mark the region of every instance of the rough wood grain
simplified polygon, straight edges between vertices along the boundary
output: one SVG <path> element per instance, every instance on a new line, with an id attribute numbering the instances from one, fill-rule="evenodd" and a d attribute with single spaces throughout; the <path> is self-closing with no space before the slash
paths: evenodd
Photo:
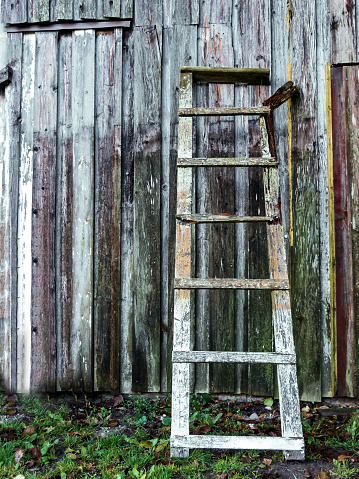
<path id="1" fill-rule="evenodd" d="M 172 356 L 173 362 L 183 363 L 190 362 L 188 363 L 208 362 L 249 363 L 260 363 L 283 364 L 296 364 L 296 358 L 295 354 L 264 352 L 232 352 L 212 351 L 208 352 L 200 351 L 192 351 L 188 352 L 184 351 L 174 351 Z"/>
<path id="2" fill-rule="evenodd" d="M 184 26 L 185 28 L 191 25 L 197 25 L 199 22 L 199 2 L 190 0 L 182 1 L 184 0 L 174 0 L 170 3 L 172 8 L 171 23 L 175 26 Z M 184 61 L 180 64 L 184 65 Z"/>
<path id="3" fill-rule="evenodd" d="M 28 22 L 45 22 L 50 20 L 50 0 L 28 0 Z"/>
<path id="4" fill-rule="evenodd" d="M 95 32 L 91 30 L 74 32 L 73 37 L 72 67 L 73 141 L 73 198 L 72 253 L 73 308 L 72 312 L 71 345 L 71 360 L 73 368 L 72 384 L 75 390 L 92 390 L 92 370 L 93 298 L 93 222 L 94 200 L 93 196 L 94 180 L 94 102 L 95 68 Z"/>
<path id="5" fill-rule="evenodd" d="M 10 66 L 6 66 L 6 67 L 0 70 L 0 88 L 4 88 L 6 86 L 10 83 L 12 78 L 13 72 L 12 68 Z"/>
<path id="6" fill-rule="evenodd" d="M 119 1 L 107 0 L 103 0 L 103 16 L 107 18 L 116 17 L 120 18 L 121 16 L 121 3 L 123 3 Z"/>
<path id="7" fill-rule="evenodd" d="M 5 0 L 2 4 L 2 21 L 5 23 L 25 23 L 28 21 L 27 2 L 26 0 L 25 1 Z"/>
<path id="8" fill-rule="evenodd" d="M 252 289 L 289 290 L 289 284 L 288 280 L 253 279 L 240 279 L 222 278 L 218 279 L 186 278 L 176 278 L 174 283 L 175 289 Z"/>
<path id="9" fill-rule="evenodd" d="M 134 300 L 133 347 L 133 392 L 160 390 L 160 326 L 160 245 L 158 241 L 160 234 L 160 189 L 161 167 L 161 140 L 160 128 L 161 114 L 160 110 L 161 98 L 161 58 L 156 27 L 136 27 L 134 34 L 134 67 L 135 71 L 134 86 L 134 115 L 135 137 L 134 176 Z"/>
<path id="10" fill-rule="evenodd" d="M 234 291 L 213 291 L 197 292 L 196 319 L 196 350 L 217 350 L 230 351 L 234 349 Z M 213 278 L 234 277 L 234 225 L 197 225 L 196 260 L 197 276 Z M 202 214 L 206 213 L 217 214 L 234 214 L 234 169 L 221 168 L 196 169 L 197 181 L 197 189 L 196 212 Z M 197 144 L 196 157 L 234 157 L 234 123 L 233 118 L 212 117 L 197 120 Z M 233 55 L 232 34 L 229 26 L 221 24 L 210 24 L 206 22 L 203 28 L 198 30 L 198 65 L 213 67 L 233 67 Z M 234 390 L 234 367 L 227 364 L 197 366 L 196 389 L 200 391 L 229 392 Z M 234 95 L 234 85 L 202 84 L 197 87 L 197 107 L 222 110 L 233 105 Z M 208 5 L 202 4 L 200 8 L 200 19 L 205 13 L 203 8 L 207 9 Z"/>
<path id="11" fill-rule="evenodd" d="M 199 25 L 202 27 L 207 25 L 208 23 L 217 25 L 224 24 L 230 25 L 232 18 L 232 2 L 228 2 L 221 0 L 203 0 L 200 4 L 200 21 Z M 233 65 L 226 64 L 225 67 Z"/>
<path id="12" fill-rule="evenodd" d="M 295 0 L 290 3 L 289 19 L 289 60 L 291 64 L 292 80 L 299 87 L 300 95 L 291 101 L 291 179 L 292 199 L 293 245 L 291 251 L 291 281 L 293 324 L 295 341 L 297 345 L 298 373 L 298 381 L 302 399 L 311 398 L 321 399 L 321 334 L 320 303 L 312 298 L 320 298 L 319 242 L 318 192 L 317 109 L 317 87 L 316 76 L 315 6 L 312 2 Z M 307 353 L 308 348 L 311 352 L 310 358 Z M 302 69 L 305 61 L 306 68 Z"/>
<path id="13" fill-rule="evenodd" d="M 31 322 L 31 356 L 32 360 L 31 377 L 31 391 L 53 391 L 57 388 L 55 382 L 56 374 L 55 302 L 55 268 L 54 247 L 56 175 L 56 137 L 57 115 L 57 33 L 36 33 L 34 118 L 33 161 L 32 210 L 31 249 L 32 259 Z"/>
<path id="14" fill-rule="evenodd" d="M 177 166 L 185 167 L 200 166 L 234 166 L 242 167 L 251 166 L 278 166 L 278 162 L 273 158 L 264 158 L 258 157 L 260 158 L 191 158 L 193 159 L 178 158 L 177 162 Z"/>
<path id="15" fill-rule="evenodd" d="M 192 116 L 223 116 L 246 115 L 250 116 L 253 115 L 258 115 L 271 112 L 269 107 L 220 107 L 216 108 L 191 108 L 179 109 L 179 117 Z"/>
<path id="16" fill-rule="evenodd" d="M 57 352 L 57 387 L 59 391 L 71 389 L 72 385 L 71 338 L 73 302 L 72 261 L 72 254 L 73 240 L 72 235 L 73 213 L 72 205 L 73 191 L 73 164 L 72 160 L 73 150 L 72 110 L 73 110 L 72 98 L 73 78 L 72 66 L 73 38 L 71 34 L 64 34 L 59 37 L 59 47 L 58 60 L 59 64 L 58 77 L 58 85 L 57 140 L 57 182 L 56 205 L 56 304 Z"/>
<path id="17" fill-rule="evenodd" d="M 125 31 L 123 37 L 122 86 L 123 90 L 122 103 L 122 142 L 121 161 L 122 183 L 122 199 L 121 204 L 122 208 L 121 221 L 121 244 L 126 246 L 121 249 L 121 322 L 120 343 L 121 357 L 120 380 L 121 392 L 132 393 L 132 353 L 133 309 L 134 305 L 133 300 L 133 226 L 134 218 L 133 197 L 134 167 L 134 111 L 133 107 L 134 97 L 134 71 L 133 67 L 134 55 L 134 32 Z"/>
<path id="18" fill-rule="evenodd" d="M 22 93 L 21 104 L 21 136 L 19 192 L 18 217 L 18 229 L 17 233 L 18 243 L 18 288 L 17 325 L 17 392 L 30 393 L 31 358 L 31 339 L 32 335 L 31 324 L 31 305 L 32 269 L 33 265 L 31 247 L 31 232 L 33 211 L 32 206 L 33 162 L 33 126 L 34 104 L 35 48 L 35 35 L 24 36 L 22 62 L 22 84 L 21 89 Z"/>
<path id="19" fill-rule="evenodd" d="M 68 20 L 72 20 L 73 18 L 73 0 L 55 0 L 50 3 L 51 8 L 51 12 L 50 13 L 51 17 L 51 21 Z"/>
<path id="20" fill-rule="evenodd" d="M 158 0 L 133 0 L 134 6 L 134 26 L 154 27 L 157 26 L 159 30 L 163 22 L 162 9 L 162 1 Z"/>
<path id="21" fill-rule="evenodd" d="M 6 97 L 4 90 L 1 94 L 0 146 L 0 186 L 1 190 L 0 201 L 0 318 L 0 386 L 7 391 L 15 392 L 17 388 L 16 383 L 16 375 L 17 357 L 16 353 L 17 337 L 16 320 L 17 316 L 18 278 L 18 221 L 20 137 L 20 122 L 21 114 L 20 110 L 22 69 L 22 34 L 8 36 L 7 51 L 7 60 L 13 69 L 14 73 L 11 84 L 6 88 Z"/>
<path id="22" fill-rule="evenodd" d="M 120 368 L 120 315 L 121 311 L 120 300 L 120 260 L 121 250 L 120 246 L 121 204 L 121 138 L 120 131 L 121 127 L 122 45 L 122 31 L 117 29 L 115 33 L 101 33 L 96 36 L 96 133 L 95 142 L 96 146 L 95 157 L 95 234 L 94 257 L 94 289 L 95 293 L 94 302 L 94 389 L 99 390 L 119 390 Z"/>
<path id="23" fill-rule="evenodd" d="M 190 365 L 173 363 L 172 390 L 171 452 L 171 457 L 188 457 L 189 453 L 188 448 L 180 449 L 173 447 L 172 438 L 178 434 L 189 435 L 189 411 L 190 373 Z M 176 290 L 174 298 L 173 351 L 189 351 L 191 346 L 191 292 Z M 180 278 L 190 277 L 192 270 L 192 240 L 191 236 L 192 226 L 187 224 L 176 224 L 176 248 L 175 275 Z M 177 214 L 191 214 L 193 201 L 192 194 L 193 179 L 191 169 L 182 169 L 177 172 Z M 178 133 L 178 154 L 184 157 L 192 157 L 192 120 L 183 118 L 179 120 Z M 180 92 L 179 107 L 187 107 L 192 105 L 193 86 L 191 74 L 182 74 L 180 78 Z"/>
<path id="24" fill-rule="evenodd" d="M 356 10 L 356 6 L 354 1 L 337 0 L 329 0 L 330 18 L 331 40 L 331 62 L 336 63 L 344 63 L 356 61 L 356 20 L 355 16 Z"/>
<path id="25" fill-rule="evenodd" d="M 125 19 L 134 17 L 133 16 L 134 4 L 134 0 L 121 0 L 121 18 L 125 18 Z"/>
<path id="26" fill-rule="evenodd" d="M 97 0 L 73 0 L 73 20 L 90 19 L 97 19 Z"/>

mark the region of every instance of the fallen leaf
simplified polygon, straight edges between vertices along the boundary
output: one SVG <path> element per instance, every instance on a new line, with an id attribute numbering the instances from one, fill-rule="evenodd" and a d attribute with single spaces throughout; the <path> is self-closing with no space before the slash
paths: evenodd
<path id="1" fill-rule="evenodd" d="M 36 461 L 38 461 L 42 459 L 42 455 L 40 450 L 39 450 L 37 446 L 32 447 L 34 448 L 28 448 L 26 452 L 32 456 L 35 460 Z"/>
<path id="2" fill-rule="evenodd" d="M 21 460 L 24 454 L 22 450 L 21 449 L 17 449 L 19 450 L 16 450 L 15 455 L 15 463 L 19 463 Z"/>
<path id="3" fill-rule="evenodd" d="M 113 406 L 115 407 L 121 404 L 124 400 L 123 396 L 120 394 L 118 395 L 113 397 Z"/>
<path id="4" fill-rule="evenodd" d="M 205 425 L 200 427 L 196 430 L 196 434 L 200 434 L 207 433 L 211 431 L 211 426 L 209 425 Z"/>
<path id="5" fill-rule="evenodd" d="M 69 458 L 73 460 L 75 460 L 81 458 L 81 455 L 79 454 L 70 453 L 66 453 Z"/>
<path id="6" fill-rule="evenodd" d="M 29 427 L 25 427 L 23 431 L 23 435 L 31 436 L 31 435 L 35 434 L 35 427 L 33 426 L 27 426 Z"/>
<path id="7" fill-rule="evenodd" d="M 342 454 L 343 455 L 338 456 L 338 459 L 336 459 L 340 462 L 343 462 L 347 460 L 351 460 L 353 459 L 352 456 L 350 456 Z"/>
<path id="8" fill-rule="evenodd" d="M 324 471 L 321 471 L 316 474 L 315 479 L 330 479 L 330 476 L 328 472 Z"/>
<path id="9" fill-rule="evenodd" d="M 235 421 L 241 421 L 243 419 L 242 416 L 241 416 L 237 414 L 236 414 L 232 416 L 232 420 Z"/>
<path id="10" fill-rule="evenodd" d="M 109 428 L 110 427 L 114 427 L 118 425 L 118 420 L 114 419 L 110 419 L 107 424 Z"/>
<path id="11" fill-rule="evenodd" d="M 34 466 L 35 462 L 32 458 L 29 462 L 28 460 L 27 466 L 30 468 Z"/>
<path id="12" fill-rule="evenodd" d="M 10 409 L 6 409 L 6 415 L 15 415 L 17 413 L 17 409 L 15 408 L 8 408 Z"/>
<path id="13" fill-rule="evenodd" d="M 266 465 L 268 469 L 269 469 L 272 463 L 272 459 L 270 459 L 264 458 L 262 462 Z"/>
<path id="14" fill-rule="evenodd" d="M 151 441 L 145 440 L 147 441 L 143 441 L 138 445 L 141 447 L 149 449 L 152 448 L 153 444 Z"/>
<path id="15" fill-rule="evenodd" d="M 308 469 L 305 469 L 304 474 L 304 479 L 313 479 L 313 477 Z"/>

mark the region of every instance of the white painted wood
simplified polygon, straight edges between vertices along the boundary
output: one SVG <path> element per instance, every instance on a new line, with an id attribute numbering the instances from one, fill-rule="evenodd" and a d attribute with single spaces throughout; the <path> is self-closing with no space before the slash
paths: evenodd
<path id="1" fill-rule="evenodd" d="M 179 364 L 173 363 L 172 393 L 172 414 L 171 435 L 189 435 L 189 400 L 190 378 L 190 364 Z M 173 351 L 190 351 L 190 316 L 191 294 L 190 290 L 175 290 L 174 305 Z M 175 277 L 180 278 L 190 277 L 191 273 L 191 225 L 178 222 L 176 226 L 176 248 Z M 192 169 L 178 169 L 177 182 L 177 214 L 190 214 L 192 210 Z M 192 157 L 192 118 L 180 118 L 178 138 L 179 138 L 178 153 L 180 157 L 188 158 Z M 181 74 L 179 107 L 183 108 L 192 106 L 192 74 Z M 190 451 L 186 448 L 180 449 L 171 447 L 171 457 L 188 457 Z"/>
<path id="2" fill-rule="evenodd" d="M 279 399 L 281 415 L 281 428 L 283 437 L 303 437 L 300 413 L 299 393 L 295 365 L 280 365 L 277 368 Z M 272 291 L 272 308 L 275 348 L 276 353 L 295 353 L 293 334 L 290 295 L 289 291 Z M 269 269 L 271 278 L 279 280 L 288 280 L 283 229 L 282 225 L 267 225 L 268 250 L 270 262 Z M 267 215 L 278 215 L 278 204 L 279 184 L 278 169 L 266 169 L 264 171 L 265 205 Z M 263 156 L 269 156 L 269 149 L 267 132 L 265 124 L 265 119 L 260 117 L 262 149 Z M 291 452 L 285 451 L 285 458 L 300 460 L 304 459 L 304 450 L 299 450 Z"/>
<path id="3" fill-rule="evenodd" d="M 296 358 L 295 354 L 262 352 L 246 352 L 198 351 L 173 351 L 172 358 L 173 362 L 182 363 L 204 363 L 208 362 L 229 363 L 261 363 L 284 364 L 296 364 Z"/>
<path id="4" fill-rule="evenodd" d="M 304 453 L 304 442 L 303 438 L 289 437 L 269 437 L 247 436 L 220 436 L 196 435 L 178 436 L 173 436 L 172 441 L 173 447 L 201 448 L 210 449 L 244 449 L 267 450 L 277 450 L 300 451 Z"/>
<path id="5" fill-rule="evenodd" d="M 32 228 L 32 198 L 33 176 L 33 121 L 34 99 L 35 57 L 35 33 L 23 36 L 22 93 L 21 118 L 22 116 L 21 131 L 20 175 L 19 186 L 18 229 L 18 303 L 17 326 L 17 392 L 24 393 L 29 393 L 30 389 L 31 357 L 31 302 L 32 268 L 31 236 Z"/>

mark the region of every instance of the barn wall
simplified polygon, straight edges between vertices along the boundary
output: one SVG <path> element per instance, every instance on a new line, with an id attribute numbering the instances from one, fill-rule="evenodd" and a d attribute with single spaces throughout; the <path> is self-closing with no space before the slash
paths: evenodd
<path id="1" fill-rule="evenodd" d="M 271 87 L 215 86 L 197 85 L 194 97 L 198 106 L 256 105 L 289 79 L 299 86 L 299 94 L 276 112 L 274 118 L 281 177 L 282 212 L 290 263 L 294 331 L 298 360 L 298 377 L 302 399 L 313 400 L 337 394 L 335 296 L 332 232 L 333 196 L 327 157 L 331 158 L 331 141 L 327 134 L 329 81 L 327 63 L 357 61 L 357 8 L 343 0 L 291 0 L 234 1 L 138 0 L 118 2 L 19 2 L 11 9 L 11 0 L 2 0 L 3 23 L 134 17 L 130 29 L 100 30 L 0 34 L 1 47 L 6 41 L 7 58 L 0 56 L 0 68 L 10 63 L 14 71 L 12 83 L 0 92 L 1 181 L 0 334 L 0 373 L 4 388 L 15 391 L 120 390 L 125 393 L 170 391 L 174 260 L 174 228 L 179 70 L 180 65 L 259 67 L 271 69 Z M 273 344 L 269 296 L 251 292 L 199 292 L 195 302 L 197 316 L 193 323 L 193 345 L 198 349 L 229 350 L 271 350 Z M 196 230 L 195 268 L 198 275 L 225 277 L 266 277 L 266 239 L 260 227 L 202 226 Z M 197 212 L 260 214 L 263 207 L 262 174 L 252 169 L 198 171 L 196 176 Z M 197 155 L 228 156 L 258 153 L 258 125 L 254 119 L 199 119 L 193 136 Z M 200 391 L 274 395 L 277 387 L 272 366 L 199 365 L 193 378 L 193 386 Z M 351 378 L 345 391 L 355 394 Z"/>

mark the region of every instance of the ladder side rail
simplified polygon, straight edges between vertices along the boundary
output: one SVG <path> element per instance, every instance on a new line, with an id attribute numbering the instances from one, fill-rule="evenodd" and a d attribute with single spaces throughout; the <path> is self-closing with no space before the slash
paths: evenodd
<path id="1" fill-rule="evenodd" d="M 171 457 L 189 457 L 189 448 L 173 447 L 172 437 L 178 435 L 189 435 L 189 411 L 190 373 L 190 364 L 173 363 L 172 388 L 172 411 L 171 434 Z M 190 351 L 191 291 L 176 289 L 174 293 L 173 351 Z M 191 276 L 191 231 L 192 225 L 177 221 L 176 228 L 176 245 L 175 278 L 187 278 Z M 192 168 L 178 168 L 177 173 L 177 214 L 192 214 Z M 185 158 L 192 158 L 192 118 L 179 118 L 178 137 L 178 156 Z M 180 82 L 179 106 L 183 108 L 192 106 L 192 73 L 181 73 Z"/>
<path id="2" fill-rule="evenodd" d="M 300 414 L 300 405 L 296 369 L 296 365 L 287 365 L 279 364 L 277 368 L 279 399 L 280 403 L 282 436 L 288 438 L 303 438 L 297 451 L 284 451 L 287 460 L 304 460 L 304 442 Z M 275 351 L 279 353 L 295 354 L 290 297 L 290 291 L 272 291 L 272 314 L 274 331 Z M 281 224 L 267 225 L 267 237 L 269 253 L 269 264 L 270 278 L 277 280 L 288 280 L 283 228 Z M 278 169 L 264 168 L 263 175 L 266 215 L 280 217 L 279 202 L 279 180 Z M 271 118 L 261 116 L 260 125 L 263 157 L 273 156 L 274 151 L 270 151 L 267 127 L 271 128 Z M 275 145 L 271 145 L 272 150 Z"/>

